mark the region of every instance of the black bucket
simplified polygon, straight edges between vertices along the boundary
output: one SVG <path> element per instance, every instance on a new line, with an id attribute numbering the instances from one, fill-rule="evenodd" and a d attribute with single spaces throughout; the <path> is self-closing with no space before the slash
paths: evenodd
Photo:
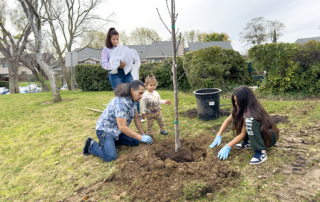
<path id="1" fill-rule="evenodd" d="M 194 93 L 196 97 L 198 118 L 201 120 L 205 120 L 205 121 L 217 119 L 220 117 L 220 95 L 221 89 L 213 88 L 208 88 L 204 89 L 201 89 L 194 91 Z"/>

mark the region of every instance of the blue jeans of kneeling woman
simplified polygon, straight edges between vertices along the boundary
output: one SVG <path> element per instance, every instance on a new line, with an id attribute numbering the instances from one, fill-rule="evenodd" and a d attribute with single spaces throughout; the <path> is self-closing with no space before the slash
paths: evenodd
<path id="1" fill-rule="evenodd" d="M 129 137 L 126 135 L 122 133 L 119 136 L 119 140 L 115 140 L 114 136 L 113 135 L 102 130 L 96 130 L 96 133 L 99 140 L 99 143 L 95 142 L 91 145 L 89 152 L 92 154 L 101 158 L 106 162 L 109 162 L 117 159 L 117 155 L 116 146 L 124 145 L 131 146 L 138 146 L 140 142 L 139 140 Z"/>

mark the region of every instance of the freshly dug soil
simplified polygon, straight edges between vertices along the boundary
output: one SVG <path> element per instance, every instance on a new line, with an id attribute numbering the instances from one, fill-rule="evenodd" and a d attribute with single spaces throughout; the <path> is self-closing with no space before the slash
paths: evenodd
<path id="1" fill-rule="evenodd" d="M 132 201 L 169 201 L 177 199 L 183 196 L 188 198 L 194 196 L 198 197 L 206 193 L 212 193 L 220 189 L 220 187 L 229 185 L 234 187 L 238 185 L 238 173 L 234 172 L 224 162 L 217 158 L 217 153 L 222 148 L 218 147 L 212 149 L 208 149 L 208 142 L 212 142 L 213 137 L 207 134 L 203 134 L 196 138 L 189 138 L 181 139 L 181 147 L 185 150 L 180 150 L 181 154 L 174 154 L 174 138 L 164 140 L 160 142 L 156 142 L 151 146 L 147 146 L 143 144 L 134 148 L 126 154 L 121 154 L 116 161 L 118 168 L 118 172 L 113 178 L 117 183 L 121 184 L 125 183 L 127 186 L 127 192 Z M 198 184 L 199 182 L 206 185 L 200 189 L 196 188 L 192 191 L 195 193 L 189 196 L 184 190 L 189 187 L 191 182 Z M 191 161 L 193 156 L 193 162 L 185 162 L 175 159 L 178 155 L 186 157 Z M 123 190 L 118 190 L 112 195 L 119 195 Z M 170 155 L 176 162 L 167 157 Z"/>
<path id="2" fill-rule="evenodd" d="M 193 118 L 197 116 L 197 109 L 191 109 L 193 110 L 188 110 L 186 114 L 188 114 L 186 115 L 190 117 L 188 118 Z"/>
<path id="3" fill-rule="evenodd" d="M 288 119 L 287 121 L 288 117 L 287 116 L 273 115 L 275 116 L 271 116 L 273 120 L 275 123 L 275 124 L 284 123 L 288 123 Z"/>
<path id="4" fill-rule="evenodd" d="M 178 163 L 188 162 L 192 162 L 194 161 L 193 154 L 190 152 L 182 149 L 175 152 L 175 149 L 171 149 L 166 151 L 165 151 L 160 154 L 160 156 L 161 160 L 165 161 L 166 159 L 170 159 Z"/>
<path id="5" fill-rule="evenodd" d="M 220 116 L 230 116 L 231 112 L 231 109 L 220 109 Z"/>
<path id="6" fill-rule="evenodd" d="M 179 114 L 185 117 L 188 116 L 189 118 L 193 118 L 197 116 L 197 109 L 195 108 L 196 109 L 192 109 L 185 112 L 180 112 Z M 220 116 L 229 116 L 231 113 L 231 109 L 220 109 Z"/>

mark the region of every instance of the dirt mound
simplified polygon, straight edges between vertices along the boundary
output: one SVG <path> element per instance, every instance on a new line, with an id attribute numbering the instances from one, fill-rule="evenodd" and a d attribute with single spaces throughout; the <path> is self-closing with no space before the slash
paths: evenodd
<path id="1" fill-rule="evenodd" d="M 182 115 L 184 117 L 188 116 L 189 118 L 193 118 L 197 116 L 198 115 L 197 113 L 197 109 L 195 108 L 196 109 L 192 109 L 184 112 L 180 112 L 179 115 Z M 229 116 L 231 113 L 231 109 L 220 109 L 220 116 Z"/>
<path id="2" fill-rule="evenodd" d="M 174 161 L 178 163 L 188 162 L 192 162 L 194 161 L 193 154 L 191 152 L 184 150 L 179 150 L 176 152 L 175 153 L 175 149 L 170 149 L 170 150 L 162 152 L 160 155 L 161 160 L 165 161 L 167 159 L 172 159 Z"/>
<path id="3" fill-rule="evenodd" d="M 220 189 L 221 186 L 229 186 L 227 185 L 237 186 L 238 182 L 235 178 L 238 178 L 238 174 L 230 169 L 225 163 L 217 158 L 217 153 L 220 148 L 214 148 L 212 152 L 208 153 L 208 143 L 212 141 L 213 137 L 207 134 L 204 134 L 196 138 L 191 138 L 181 139 L 181 145 L 185 152 L 192 152 L 194 162 L 188 162 L 178 163 L 170 159 L 164 161 L 163 155 L 174 152 L 174 139 L 166 139 L 160 142 L 156 142 L 151 146 L 141 145 L 132 149 L 132 151 L 127 154 L 120 155 L 119 159 L 116 161 L 118 168 L 117 174 L 112 178 L 119 183 L 127 185 L 127 192 L 130 196 L 132 201 L 170 201 L 181 197 L 190 198 L 199 197 L 206 193 L 212 193 Z M 123 190 L 117 190 L 113 195 L 119 195 Z M 187 158 L 191 158 L 189 153 Z"/>
<path id="4" fill-rule="evenodd" d="M 288 117 L 287 116 L 273 115 L 275 116 L 271 116 L 271 117 L 275 123 L 275 124 L 284 123 L 288 123 L 289 121 L 288 122 Z"/>
<path id="5" fill-rule="evenodd" d="M 231 112 L 231 109 L 220 109 L 220 116 L 230 116 Z"/>

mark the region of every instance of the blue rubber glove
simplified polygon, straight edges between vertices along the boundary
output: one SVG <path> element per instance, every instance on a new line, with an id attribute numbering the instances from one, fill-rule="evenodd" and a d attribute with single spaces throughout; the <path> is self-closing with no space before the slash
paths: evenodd
<path id="1" fill-rule="evenodd" d="M 141 141 L 147 143 L 149 145 L 151 145 L 153 143 L 153 139 L 148 135 L 144 135 L 146 134 L 142 135 L 142 137 Z"/>
<path id="2" fill-rule="evenodd" d="M 212 143 L 209 147 L 212 148 L 216 146 L 219 146 L 221 143 L 222 136 L 219 135 L 218 134 Z"/>
<path id="3" fill-rule="evenodd" d="M 225 160 L 228 156 L 229 152 L 232 148 L 227 146 L 229 145 L 227 144 L 219 151 L 218 156 L 218 158 Z"/>

